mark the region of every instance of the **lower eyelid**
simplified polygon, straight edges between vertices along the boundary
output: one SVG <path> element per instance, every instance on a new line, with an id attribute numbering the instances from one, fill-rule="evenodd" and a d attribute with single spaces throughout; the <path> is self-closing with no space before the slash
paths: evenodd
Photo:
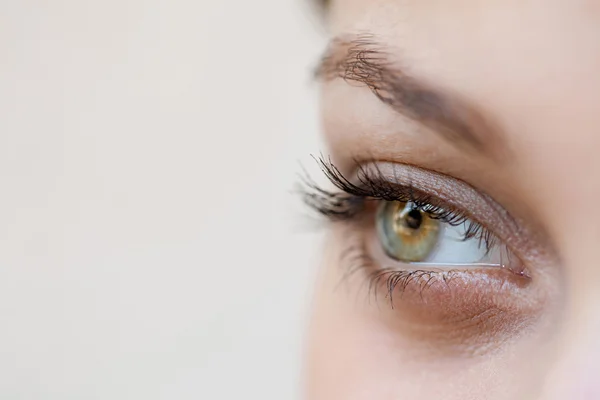
<path id="1" fill-rule="evenodd" d="M 433 289 L 433 283 L 444 283 L 435 287 L 436 291 L 451 290 L 459 286 L 465 290 L 473 290 L 478 289 L 491 292 L 494 288 L 501 288 L 507 291 L 510 287 L 523 288 L 530 284 L 531 278 L 526 274 L 496 265 L 483 263 L 479 264 L 469 264 L 455 263 L 451 264 L 417 263 L 406 263 L 389 259 L 377 241 L 372 226 L 364 220 L 360 226 L 346 226 L 338 231 L 339 237 L 346 242 L 344 253 L 340 259 L 343 269 L 357 274 L 362 269 L 362 275 L 369 279 L 376 279 L 380 282 L 395 274 L 396 284 L 392 289 L 387 283 L 388 295 L 407 291 L 412 288 L 424 289 L 418 295 L 422 297 L 427 292 Z M 371 287 L 375 286 L 370 282 Z"/>
<path id="2" fill-rule="evenodd" d="M 451 301 L 472 301 L 479 300 L 485 296 L 503 295 L 503 300 L 509 301 L 514 295 L 514 291 L 523 291 L 531 284 L 531 277 L 521 276 L 500 267 L 485 267 L 471 266 L 460 269 L 456 268 L 446 269 L 438 267 L 415 264 L 407 264 L 402 268 L 383 268 L 365 263 L 362 267 L 367 269 L 366 273 L 372 290 L 376 288 L 383 289 L 392 308 L 396 305 L 394 297 L 399 297 L 401 302 L 408 303 L 447 304 Z M 374 262 L 366 257 L 365 261 Z"/>
<path id="3" fill-rule="evenodd" d="M 381 273 L 370 284 L 371 293 L 381 293 L 374 296 L 384 314 L 384 323 L 394 329 L 396 333 L 410 339 L 413 344 L 422 343 L 425 348 L 433 346 L 453 356 L 461 355 L 472 356 L 474 351 L 483 352 L 500 347 L 507 341 L 515 337 L 527 326 L 534 323 L 539 314 L 542 302 L 522 301 L 530 283 L 529 278 L 518 277 L 506 271 L 498 270 L 494 272 L 473 270 L 469 272 L 461 271 L 404 271 L 399 275 Z"/>
<path id="4" fill-rule="evenodd" d="M 348 283 L 367 290 L 370 298 L 381 306 L 377 308 L 384 311 L 386 322 L 403 335 L 411 335 L 415 341 L 422 341 L 426 346 L 435 342 L 438 346 L 460 351 L 456 345 L 467 340 L 473 345 L 478 344 L 481 349 L 489 349 L 489 338 L 495 338 L 495 346 L 499 346 L 506 339 L 512 337 L 526 325 L 533 322 L 539 314 L 544 302 L 535 287 L 533 280 L 527 276 L 517 274 L 505 269 L 492 267 L 482 268 L 472 266 L 468 268 L 441 269 L 430 266 L 409 264 L 397 265 L 388 270 L 372 257 L 368 244 L 369 227 L 346 226 L 337 232 L 338 240 L 342 240 L 347 247 L 342 258 L 342 274 Z"/>

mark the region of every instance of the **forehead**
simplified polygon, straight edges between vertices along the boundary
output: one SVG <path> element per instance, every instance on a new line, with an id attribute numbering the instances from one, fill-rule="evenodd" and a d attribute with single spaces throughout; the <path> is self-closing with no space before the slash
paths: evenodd
<path id="1" fill-rule="evenodd" d="M 526 132 L 528 141 L 534 140 L 537 135 L 551 136 L 557 140 L 566 135 L 572 138 L 574 132 L 563 129 L 576 118 L 579 124 L 578 134 L 596 136 L 600 123 L 597 110 L 600 103 L 600 4 L 594 1 L 560 0 L 527 1 L 521 0 L 337 0 L 330 3 L 330 28 L 334 36 L 350 33 L 370 32 L 375 34 L 410 74 L 423 79 L 451 92 L 455 92 L 479 105 L 501 123 L 515 143 Z"/>
<path id="2" fill-rule="evenodd" d="M 593 7 L 592 2 L 546 0 L 542 1 L 506 0 L 457 0 L 451 1 L 419 0 L 338 0 L 332 4 L 331 26 L 334 34 L 367 31 L 377 34 L 407 68 L 414 69 L 411 73 L 426 78 L 450 89 L 455 89 L 482 100 L 497 97 L 501 86 L 502 91 L 519 98 L 519 105 L 550 106 L 556 97 L 591 86 L 598 90 L 600 83 L 597 72 L 600 65 L 600 5 Z"/>

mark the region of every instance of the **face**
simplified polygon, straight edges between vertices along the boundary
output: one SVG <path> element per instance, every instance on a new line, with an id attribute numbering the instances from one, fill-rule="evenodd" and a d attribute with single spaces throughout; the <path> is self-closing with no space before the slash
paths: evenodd
<path id="1" fill-rule="evenodd" d="M 600 255 L 600 221 L 594 201 L 600 197 L 600 3 L 592 0 L 456 0 L 336 0 L 329 6 L 329 27 L 333 38 L 319 69 L 323 131 L 329 149 L 320 165 L 334 185 L 321 187 L 308 183 L 307 202 L 330 219 L 330 233 L 315 294 L 307 367 L 307 398 L 332 400 L 421 399 L 600 399 Z"/>

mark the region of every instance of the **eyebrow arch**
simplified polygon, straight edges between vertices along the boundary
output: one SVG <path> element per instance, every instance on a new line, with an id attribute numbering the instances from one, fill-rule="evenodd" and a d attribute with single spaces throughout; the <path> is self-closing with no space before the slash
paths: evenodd
<path id="1" fill-rule="evenodd" d="M 331 41 L 315 72 L 316 79 L 326 81 L 341 78 L 348 82 L 357 82 L 365 85 L 384 103 L 404 116 L 429 128 L 457 147 L 488 155 L 499 154 L 502 149 L 499 132 L 479 111 L 460 98 L 434 88 L 430 85 L 404 73 L 400 67 L 393 64 L 386 48 L 377 42 L 373 34 L 364 33 L 347 37 L 337 37 Z"/>

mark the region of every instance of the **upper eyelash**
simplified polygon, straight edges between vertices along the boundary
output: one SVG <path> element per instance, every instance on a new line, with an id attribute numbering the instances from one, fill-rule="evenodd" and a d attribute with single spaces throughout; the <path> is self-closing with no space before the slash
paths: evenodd
<path id="1" fill-rule="evenodd" d="M 496 238 L 492 232 L 464 212 L 434 196 L 417 189 L 410 184 L 391 183 L 375 166 L 374 171 L 368 170 L 363 165 L 357 165 L 357 184 L 350 182 L 332 162 L 322 156 L 315 159 L 322 171 L 328 179 L 340 192 L 329 191 L 320 187 L 305 174 L 302 178 L 303 188 L 301 192 L 306 205 L 332 220 L 351 220 L 357 216 L 363 211 L 368 200 L 412 202 L 418 210 L 428 213 L 431 218 L 437 219 L 452 226 L 458 226 L 465 223 L 465 231 L 462 240 L 479 239 L 479 246 L 484 245 L 488 252 L 495 246 Z"/>

